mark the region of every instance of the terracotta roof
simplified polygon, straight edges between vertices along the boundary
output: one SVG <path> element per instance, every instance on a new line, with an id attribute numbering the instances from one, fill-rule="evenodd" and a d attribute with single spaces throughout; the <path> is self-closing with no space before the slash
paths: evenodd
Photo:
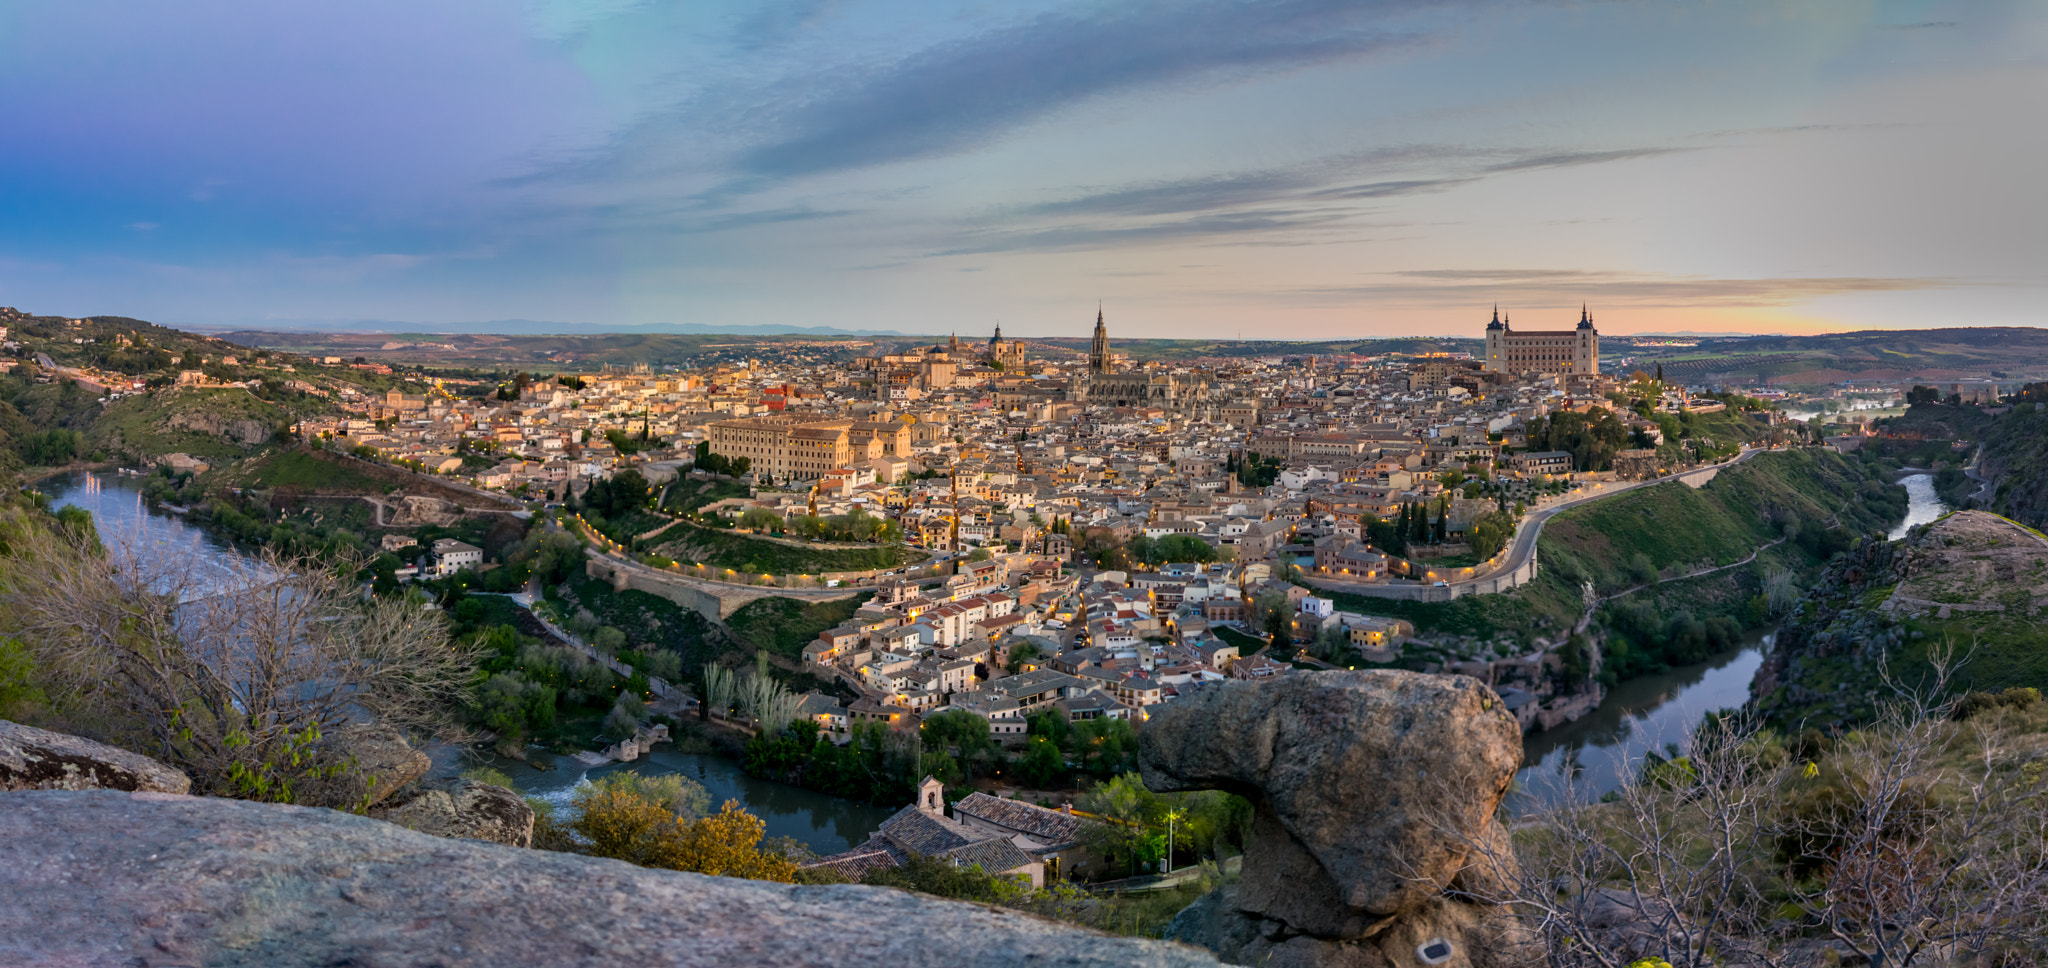
<path id="1" fill-rule="evenodd" d="M 952 821 L 925 813 L 914 804 L 903 808 L 880 825 L 879 834 L 901 849 L 924 855 L 944 854 L 973 842 L 978 838 L 966 828 Z"/>
<path id="2" fill-rule="evenodd" d="M 1062 845 L 1076 842 L 1084 820 L 1073 815 L 1016 800 L 999 798 L 978 791 L 956 803 L 953 808 L 956 816 L 963 815 L 1024 834 L 1049 845 Z"/>
<path id="3" fill-rule="evenodd" d="M 822 858 L 810 864 L 802 865 L 803 868 L 828 868 L 855 882 L 862 882 L 869 873 L 876 870 L 892 868 L 900 865 L 888 851 L 864 845 L 852 850 Z"/>

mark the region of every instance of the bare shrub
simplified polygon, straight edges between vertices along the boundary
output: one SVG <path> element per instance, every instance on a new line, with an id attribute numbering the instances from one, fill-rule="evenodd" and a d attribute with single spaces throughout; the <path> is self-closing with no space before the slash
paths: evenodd
<path id="1" fill-rule="evenodd" d="M 1566 794 L 1564 806 L 1514 823 L 1512 843 L 1473 844 L 1474 864 L 1491 875 L 1467 878 L 1465 894 L 1513 909 L 1540 941 L 1549 965 L 1618 968 L 1649 957 L 1678 965 L 1808 965 L 1827 959 L 1892 967 L 1935 964 L 2042 964 L 2048 927 L 2048 745 L 2041 742 L 2042 717 L 2024 704 L 1955 723 L 1945 700 L 1953 655 L 1937 649 L 1933 675 L 1915 689 L 1897 685 L 1870 727 L 1821 742 L 1803 736 L 1791 746 L 1739 716 L 1711 718 L 1674 757 L 1637 760 L 1621 788 L 1597 804 Z"/>
<path id="2" fill-rule="evenodd" d="M 411 601 L 362 598 L 354 578 L 358 563 L 261 554 L 207 575 L 194 570 L 194 557 L 117 544 L 107 553 L 43 528 L 15 533 L 0 566 L 0 632 L 28 646 L 55 713 L 68 729 L 153 755 L 191 774 L 195 793 L 291 802 L 295 786 L 349 771 L 350 757 L 332 741 L 342 726 L 367 721 L 406 732 L 441 727 L 473 679 L 474 649 L 451 642 L 440 617 Z"/>

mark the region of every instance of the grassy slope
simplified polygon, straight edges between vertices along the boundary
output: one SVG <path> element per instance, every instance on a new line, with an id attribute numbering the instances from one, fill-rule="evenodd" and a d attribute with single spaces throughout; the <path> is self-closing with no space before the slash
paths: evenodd
<path id="1" fill-rule="evenodd" d="M 1548 522 L 1539 541 L 1538 579 L 1512 593 L 1468 596 L 1442 603 L 1405 602 L 1337 594 L 1339 608 L 1408 619 L 1422 632 L 1490 636 L 1507 631 L 1524 640 L 1569 628 L 1584 610 L 1578 583 L 1590 577 L 1602 594 L 1635 584 L 1628 576 L 1628 559 L 1641 552 L 1658 569 L 1721 565 L 1738 560 L 1778 534 L 1767 514 L 1785 508 L 1816 527 L 1840 509 L 1845 522 L 1863 531 L 1884 524 L 1851 498 L 1867 486 L 1890 487 L 1870 480 L 1863 465 L 1825 450 L 1804 449 L 1764 454 L 1722 473 L 1702 489 L 1673 482 L 1635 490 L 1561 513 Z M 1642 592 L 1660 608 L 1686 608 L 1700 615 L 1728 613 L 1755 592 L 1754 566 L 1688 580 L 1665 582 Z M 1763 556 L 1758 564 L 1811 569 L 1815 565 L 1792 548 Z"/>
<path id="2" fill-rule="evenodd" d="M 685 476 L 668 487 L 663 510 L 678 514 L 687 514 L 723 499 L 749 497 L 751 492 L 747 485 L 732 480 L 715 480 L 701 481 Z"/>
<path id="3" fill-rule="evenodd" d="M 725 625 L 745 644 L 787 658 L 800 658 L 804 645 L 817 638 L 818 633 L 846 621 L 872 596 L 872 592 L 864 592 L 845 599 L 812 603 L 777 597 L 758 599 L 743 606 L 726 619 Z"/>
<path id="4" fill-rule="evenodd" d="M 289 421 L 289 415 L 279 407 L 259 399 L 244 390 L 184 390 L 124 398 L 108 405 L 86 433 L 88 449 L 143 458 L 177 452 L 214 459 L 244 456 L 254 445 L 240 444 L 227 436 L 173 426 L 182 421 L 214 420 L 222 425 L 246 419 L 272 429 Z"/>
<path id="5" fill-rule="evenodd" d="M 855 548 L 809 547 L 764 539 L 745 534 L 686 524 L 678 524 L 648 544 L 658 554 L 686 563 L 700 563 L 750 574 L 812 574 L 892 568 L 917 559 L 917 552 L 880 546 Z"/>
<path id="6" fill-rule="evenodd" d="M 209 474 L 208 484 L 261 489 L 288 488 L 311 494 L 372 495 L 385 493 L 393 488 L 393 484 L 350 462 L 296 448 L 272 450 Z"/>

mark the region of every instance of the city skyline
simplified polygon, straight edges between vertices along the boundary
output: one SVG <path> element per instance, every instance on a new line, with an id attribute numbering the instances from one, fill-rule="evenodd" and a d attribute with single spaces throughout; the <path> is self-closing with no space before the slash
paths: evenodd
<path id="1" fill-rule="evenodd" d="M 0 116 L 15 146 L 0 163 L 0 302 L 64 315 L 119 314 L 202 328 L 279 325 L 421 329 L 505 319 L 627 330 L 654 325 L 826 327 L 1036 337 L 1083 336 L 1099 299 L 1118 338 L 1477 336 L 1494 302 L 1531 328 L 1568 327 L 1589 301 L 1604 333 L 1699 331 L 1783 332 L 2038 324 L 2048 200 L 2032 184 L 2048 139 L 2029 119 L 2048 88 L 2048 13 L 2029 3 L 1603 4 L 1339 2 L 980 6 L 808 1 L 683 8 L 626 0 L 479 1 L 429 7 L 388 2 L 280 8 L 211 1 L 162 9 L 30 2 L 0 13 Z"/>

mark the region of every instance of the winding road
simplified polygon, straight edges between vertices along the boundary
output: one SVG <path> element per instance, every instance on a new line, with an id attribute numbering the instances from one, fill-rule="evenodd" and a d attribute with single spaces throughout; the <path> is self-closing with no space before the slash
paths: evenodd
<path id="1" fill-rule="evenodd" d="M 1520 522 L 1508 557 L 1501 567 L 1490 574 L 1522 567 L 1535 552 L 1543 525 L 1556 514 L 1574 507 L 1642 487 L 1678 480 L 1711 469 L 1724 469 L 1747 461 L 1759 453 L 1767 452 L 1765 448 L 1745 448 L 1735 458 L 1716 464 L 1703 465 L 1657 478 L 1605 486 L 1579 497 L 1568 499 L 1528 513 Z M 1476 578 L 1453 584 L 1465 584 L 1487 579 Z"/>

